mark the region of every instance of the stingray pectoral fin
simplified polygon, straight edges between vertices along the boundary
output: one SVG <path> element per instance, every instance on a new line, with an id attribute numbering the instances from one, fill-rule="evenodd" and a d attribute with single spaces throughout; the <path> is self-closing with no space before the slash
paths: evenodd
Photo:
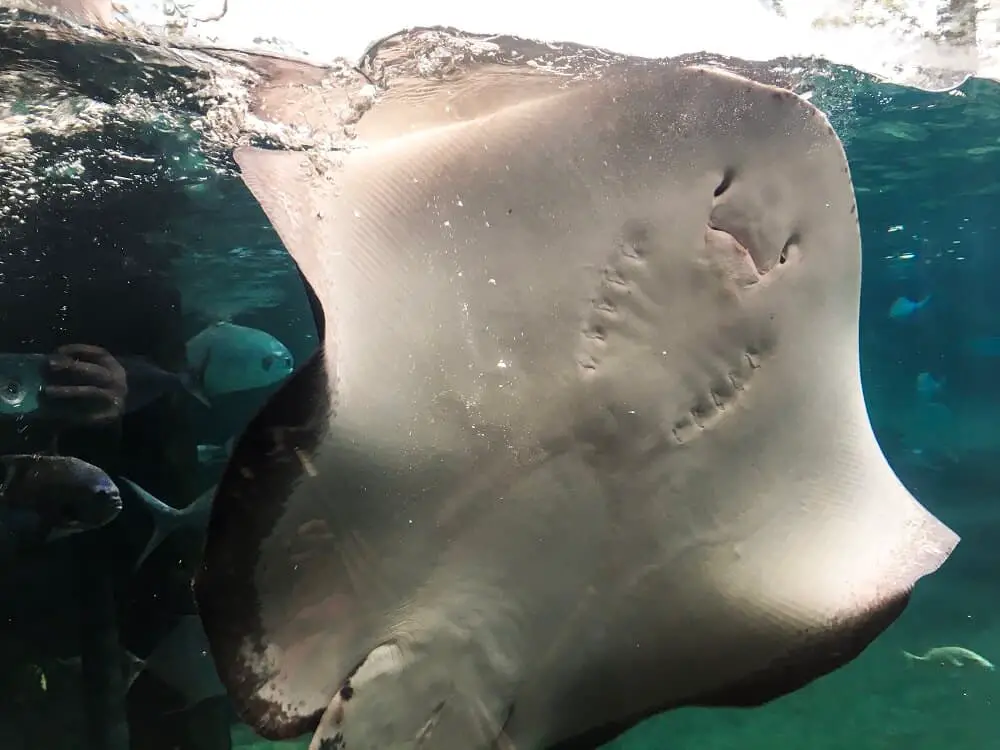
<path id="1" fill-rule="evenodd" d="M 264 209 L 269 219 L 299 268 L 304 281 L 312 288 L 321 301 L 325 300 L 327 290 L 331 285 L 324 259 L 324 249 L 331 247 L 337 238 L 337 229 L 327 216 L 331 205 L 336 205 L 337 191 L 334 174 L 325 174 L 317 169 L 315 160 L 309 153 L 269 150 L 252 147 L 240 147 L 234 150 L 233 157 L 240 169 L 243 182 Z"/>
<path id="2" fill-rule="evenodd" d="M 733 566 L 719 587 L 746 629 L 744 647 L 748 653 L 771 650 L 775 657 L 769 664 L 753 666 L 752 657 L 743 662 L 748 673 L 690 702 L 700 705 L 754 706 L 762 704 L 794 691 L 854 660 L 904 612 L 917 581 L 938 569 L 958 542 L 957 536 L 918 505 L 886 469 L 881 493 L 863 494 L 843 508 L 858 515 L 855 519 L 834 512 L 821 524 L 822 513 L 815 513 L 817 526 L 801 536 L 802 545 L 787 543 L 793 532 L 784 537 L 785 549 L 774 546 L 770 555 L 764 554 L 764 544 L 745 551 L 749 557 L 757 556 L 757 571 L 771 570 L 762 580 L 752 579 L 754 568 Z M 828 498 L 820 504 L 835 507 L 836 498 Z"/>
<path id="3" fill-rule="evenodd" d="M 904 612 L 916 583 L 942 564 L 958 541 L 956 535 L 925 511 L 874 456 L 868 480 L 840 487 L 841 495 L 820 493 L 812 502 L 799 500 L 786 506 L 801 508 L 775 519 L 769 530 L 740 537 L 735 524 L 718 537 L 625 585 L 620 596 L 605 603 L 611 614 L 599 669 L 585 669 L 566 695 L 542 710 L 556 716 L 568 715 L 574 708 L 594 718 L 590 729 L 580 733 L 565 730 L 549 750 L 589 750 L 610 741 L 643 719 L 677 707 L 756 707 L 789 694 L 852 662 Z M 542 690 L 524 700 L 547 701 Z M 678 681 L 664 680 L 664 675 L 684 676 Z M 910 661 L 924 658 L 904 651 Z"/>

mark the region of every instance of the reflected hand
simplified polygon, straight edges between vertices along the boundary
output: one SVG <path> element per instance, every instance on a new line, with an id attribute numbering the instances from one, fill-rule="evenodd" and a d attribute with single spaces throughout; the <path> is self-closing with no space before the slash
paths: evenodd
<path id="1" fill-rule="evenodd" d="M 45 372 L 46 382 L 41 394 L 47 410 L 59 417 L 78 424 L 98 424 L 113 421 L 121 417 L 124 413 L 127 394 L 127 379 L 124 367 L 106 350 L 97 346 L 82 344 L 70 344 L 59 347 L 49 358 Z"/>

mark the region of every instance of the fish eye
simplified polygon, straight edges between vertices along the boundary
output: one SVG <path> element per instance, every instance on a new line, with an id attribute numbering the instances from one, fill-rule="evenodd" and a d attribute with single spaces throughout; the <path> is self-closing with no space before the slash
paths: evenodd
<path id="1" fill-rule="evenodd" d="M 0 390 L 0 398 L 6 403 L 10 405 L 18 405 L 23 401 L 26 394 L 20 383 L 16 380 L 6 380 Z"/>
<path id="2" fill-rule="evenodd" d="M 261 363 L 262 368 L 266 371 L 269 371 L 271 367 L 274 363 L 274 357 L 271 355 L 267 355 L 262 358 Z"/>

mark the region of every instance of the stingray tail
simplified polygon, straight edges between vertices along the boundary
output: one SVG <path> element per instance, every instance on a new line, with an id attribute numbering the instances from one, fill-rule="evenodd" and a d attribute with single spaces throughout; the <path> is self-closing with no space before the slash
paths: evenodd
<path id="1" fill-rule="evenodd" d="M 902 652 L 908 663 L 913 663 L 913 662 L 922 660 L 922 657 L 916 655 L 908 651 L 904 650 Z"/>
<path id="2" fill-rule="evenodd" d="M 145 547 L 135 563 L 133 570 L 138 570 L 153 551 L 178 529 L 191 526 L 201 528 L 206 528 L 214 492 L 209 492 L 202 495 L 190 505 L 181 510 L 168 506 L 135 483 L 123 477 L 122 479 L 136 494 L 146 507 L 153 520 L 153 531 Z"/>

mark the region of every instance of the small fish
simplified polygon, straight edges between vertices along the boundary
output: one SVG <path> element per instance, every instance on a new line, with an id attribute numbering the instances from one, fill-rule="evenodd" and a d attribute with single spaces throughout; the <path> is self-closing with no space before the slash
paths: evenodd
<path id="1" fill-rule="evenodd" d="M 944 386 L 946 379 L 937 380 L 929 372 L 921 372 L 916 376 L 915 387 L 916 391 L 919 397 L 925 400 L 932 400 L 939 395 Z"/>
<path id="2" fill-rule="evenodd" d="M 153 531 L 148 542 L 133 567 L 138 570 L 151 553 L 167 538 L 176 531 L 183 528 L 188 528 L 204 531 L 209 521 L 215 488 L 214 486 L 200 496 L 186 508 L 178 509 L 167 505 L 127 478 L 121 480 L 133 490 L 151 514 L 153 522 Z"/>
<path id="3" fill-rule="evenodd" d="M 228 460 L 231 454 L 235 438 L 231 438 L 221 445 L 215 444 L 199 444 L 197 447 L 197 459 L 199 463 L 208 464 L 222 463 Z"/>
<path id="4" fill-rule="evenodd" d="M 47 381 L 46 372 L 51 355 L 32 353 L 0 353 L 0 415 L 48 417 L 46 406 L 41 393 Z M 162 369 L 144 357 L 122 356 L 116 358 L 127 373 L 128 391 L 125 406 L 125 413 L 142 408 L 167 393 L 182 391 L 188 393 L 204 404 L 209 405 L 194 375 L 188 372 L 175 373 Z"/>
<path id="5" fill-rule="evenodd" d="M 932 648 L 922 655 L 916 655 L 907 651 L 903 651 L 904 656 L 911 661 L 921 661 L 945 664 L 961 667 L 971 663 L 990 671 L 996 670 L 994 664 L 984 657 L 969 649 L 959 646 L 941 646 Z"/>
<path id="6" fill-rule="evenodd" d="M 270 386 L 288 377 L 294 369 L 294 358 L 284 344 L 272 335 L 261 330 L 237 325 L 227 322 L 219 322 L 205 329 L 190 339 L 186 345 L 188 363 L 192 370 L 199 373 L 199 381 L 205 394 L 210 396 Z"/>
<path id="7" fill-rule="evenodd" d="M 931 300 L 931 294 L 918 301 L 914 301 L 907 297 L 903 296 L 897 298 L 890 307 L 888 314 L 889 319 L 899 319 L 907 317 L 918 311 L 926 305 Z"/>
<path id="8" fill-rule="evenodd" d="M 0 455 L 0 464 L 4 473 L 0 491 L 0 524 L 9 532 L 14 531 L 15 546 L 21 548 L 104 526 L 116 517 L 123 506 L 118 488 L 106 473 L 95 466 L 72 456 Z M 5 543 L 11 538 L 4 534 Z"/>

